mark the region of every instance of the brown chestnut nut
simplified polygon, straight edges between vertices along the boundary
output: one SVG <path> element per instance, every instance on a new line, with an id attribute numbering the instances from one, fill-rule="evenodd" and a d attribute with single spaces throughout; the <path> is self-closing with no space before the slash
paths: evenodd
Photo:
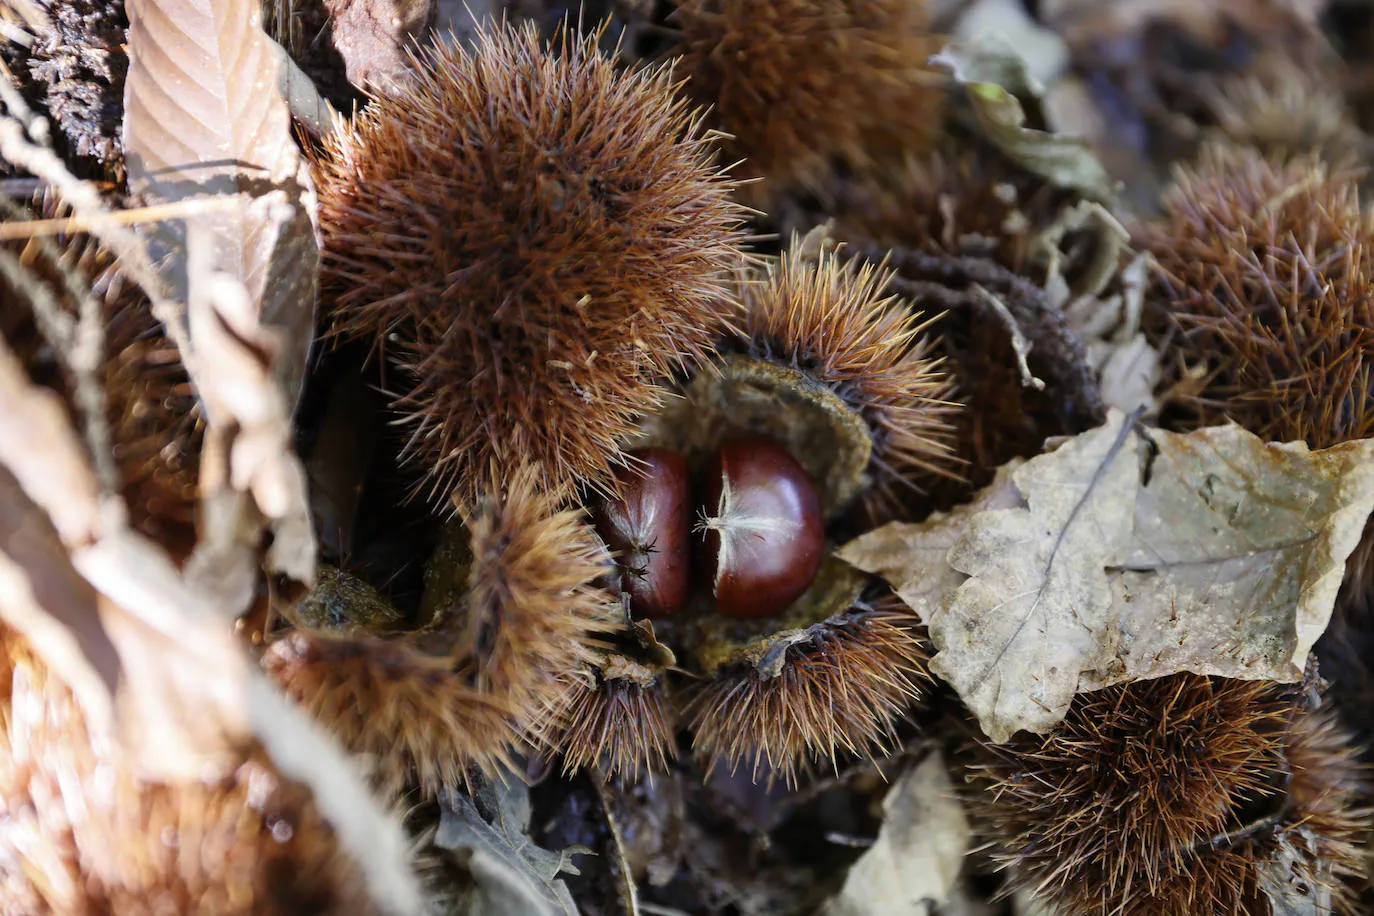
<path id="1" fill-rule="evenodd" d="M 593 514 L 596 529 L 616 558 L 620 592 L 629 596 L 631 610 L 638 616 L 657 618 L 669 616 L 680 610 L 687 601 L 689 581 L 690 496 L 688 471 L 681 455 L 662 448 L 645 448 L 628 453 L 639 465 L 622 470 L 619 477 L 623 493 L 619 498 L 602 499 Z"/>
<path id="2" fill-rule="evenodd" d="M 764 617 L 784 610 L 810 586 L 822 558 L 825 535 L 817 492 L 803 468 L 786 450 L 769 440 L 742 437 L 724 442 L 715 456 L 706 481 L 707 503 L 698 530 L 705 533 L 704 562 L 719 614 L 738 617 Z"/>

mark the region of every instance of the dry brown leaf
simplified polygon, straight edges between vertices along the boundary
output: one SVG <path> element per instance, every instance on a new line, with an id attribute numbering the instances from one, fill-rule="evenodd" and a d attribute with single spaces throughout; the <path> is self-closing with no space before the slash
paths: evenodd
<path id="1" fill-rule="evenodd" d="M 48 666 L 61 672 L 79 701 L 93 735 L 110 735 L 113 723 L 114 697 L 119 678 L 119 658 L 100 622 L 97 592 L 75 572 L 48 518 L 27 499 L 14 476 L 5 467 L 0 467 L 0 588 L 0 619 L 25 636 Z"/>
<path id="2" fill-rule="evenodd" d="M 128 747 L 136 748 L 149 775 L 165 778 L 197 778 L 205 774 L 248 734 L 247 714 L 238 692 L 248 667 L 224 626 L 211 627 L 212 618 L 194 594 L 176 599 L 185 590 L 167 555 L 127 528 L 121 504 L 100 494 L 80 442 L 52 391 L 31 384 L 10 348 L 0 339 L 0 500 L 6 507 L 0 515 L 0 586 L 10 599 L 0 603 L 0 614 L 33 641 L 34 648 L 76 689 L 96 728 L 106 725 L 115 709 Z"/>
<path id="3" fill-rule="evenodd" d="M 1148 255 L 1139 254 L 1118 272 L 1114 263 L 1104 282 L 1114 279 L 1118 290 L 1109 296 L 1101 296 L 1101 287 L 1071 300 L 1067 283 L 1057 272 L 1057 249 L 1052 260 L 1052 274 L 1046 285 L 1052 302 L 1063 311 L 1070 326 L 1084 342 L 1089 365 L 1097 372 L 1103 403 L 1127 413 L 1143 408 L 1150 413 L 1158 407 L 1153 393 L 1161 380 L 1160 354 L 1140 329 L 1144 306 L 1144 291 L 1149 263 Z M 1113 260 L 1119 262 L 1118 253 L 1124 250 L 1124 246 L 1111 250 Z"/>
<path id="4" fill-rule="evenodd" d="M 939 912 L 955 888 L 973 836 L 942 756 L 935 751 L 896 782 L 883 801 L 883 822 L 875 842 L 850 868 L 840 892 L 820 909 L 821 916 L 926 916 Z"/>
<path id="5" fill-rule="evenodd" d="M 1332 887 L 1339 887 L 1339 879 L 1332 874 L 1330 862 L 1322 862 L 1314 842 L 1303 842 L 1309 833 L 1304 827 L 1293 831 L 1297 840 L 1285 833 L 1277 837 L 1274 852 L 1258 866 L 1258 889 L 1270 905 L 1271 916 L 1329 916 L 1338 910 L 1333 906 Z M 1313 881 L 1301 880 L 1296 876 L 1305 872 L 1307 868 L 1295 867 L 1296 863 L 1316 863 L 1325 880 Z"/>
<path id="6" fill-rule="evenodd" d="M 455 916 L 571 916 L 579 911 L 560 873 L 580 874 L 572 857 L 593 852 L 585 846 L 573 846 L 555 852 L 541 847 L 529 836 L 531 809 L 528 787 L 512 777 L 502 782 L 480 784 L 472 797 L 456 793 L 443 805 L 440 824 L 434 839 L 435 847 L 455 853 L 472 878 L 466 893 L 448 911 Z"/>
<path id="7" fill-rule="evenodd" d="M 306 503 L 303 469 L 292 453 L 290 415 L 299 392 L 313 330 L 318 249 L 311 222 L 308 176 L 291 136 L 288 108 L 279 88 L 280 54 L 262 30 L 257 0 L 129 0 L 129 70 L 125 95 L 124 141 L 132 190 L 171 201 L 215 195 L 241 195 L 245 205 L 237 211 L 203 212 L 188 218 L 184 238 L 171 239 L 168 271 L 174 295 L 187 303 L 188 348 L 181 353 L 204 405 L 208 426 L 203 454 L 201 539 L 187 572 L 229 613 L 241 613 L 251 592 L 262 521 L 271 521 L 274 537 L 269 566 L 302 582 L 312 581 L 315 546 Z"/>
<path id="8" fill-rule="evenodd" d="M 265 208 L 246 208 L 239 212 L 203 214 L 195 219 L 213 230 L 212 269 L 241 279 L 266 325 L 283 331 L 276 373 L 291 403 L 299 386 L 313 323 L 314 283 L 319 254 L 301 202 L 309 181 L 291 136 L 289 110 L 279 88 L 279 54 L 261 28 L 261 14 L 257 0 L 129 0 L 129 67 L 125 96 L 124 139 L 131 191 L 172 201 L 203 195 L 245 194 L 255 198 L 274 190 L 286 191 L 287 220 Z"/>
<path id="9" fill-rule="evenodd" d="M 1022 61 L 1025 73 L 1032 87 L 1049 87 L 1065 72 L 1070 63 L 1068 48 L 1061 37 L 1038 23 L 1020 0 L 976 0 L 960 11 L 958 20 L 951 32 L 953 39 L 965 45 L 981 44 L 999 48 Z"/>
<path id="10" fill-rule="evenodd" d="M 1022 505 L 1021 494 L 1012 481 L 1012 473 L 1024 464 L 1019 458 L 997 469 L 994 480 L 976 494 L 972 502 L 958 506 L 948 512 L 935 512 L 920 524 L 895 522 L 854 540 L 840 548 L 837 556 L 858 568 L 883 578 L 928 627 L 934 622 L 947 597 L 969 577 L 949 565 L 947 558 L 974 514 L 995 509 L 1012 509 Z"/>
<path id="11" fill-rule="evenodd" d="M 1042 733 L 1061 720 L 1076 692 L 1183 671 L 1237 678 L 1298 681 L 1311 646 L 1326 627 L 1345 566 L 1374 504 L 1374 439 L 1310 453 L 1303 444 L 1268 445 L 1236 426 L 1213 427 L 1185 435 L 1136 430 L 1115 410 L 1106 424 L 1006 473 L 1023 500 L 1017 508 L 975 508 L 921 525 L 889 525 L 846 546 L 840 555 L 860 568 L 881 573 L 926 621 L 937 650 L 931 670 L 955 687 L 993 741 L 1005 741 L 1020 728 Z M 931 557 L 952 538 L 951 525 L 960 517 L 968 520 L 940 564 Z M 910 553 L 904 565 L 893 556 L 903 548 Z"/>

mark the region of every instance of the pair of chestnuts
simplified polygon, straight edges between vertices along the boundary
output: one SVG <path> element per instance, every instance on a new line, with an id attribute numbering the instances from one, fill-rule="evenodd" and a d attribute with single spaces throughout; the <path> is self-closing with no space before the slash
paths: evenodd
<path id="1" fill-rule="evenodd" d="M 663 618 L 681 611 L 692 597 L 693 569 L 709 584 L 716 611 L 726 616 L 752 618 L 773 615 L 787 608 L 810 586 L 822 559 L 825 541 L 823 519 L 815 487 L 799 463 L 781 446 L 762 438 L 730 438 L 713 453 L 699 490 L 704 500 L 693 503 L 691 475 L 683 455 L 664 448 L 643 448 L 630 453 L 640 466 L 622 473 L 620 497 L 602 500 L 594 513 L 597 530 L 616 558 L 619 589 L 635 616 Z M 697 506 L 695 523 L 690 511 Z"/>

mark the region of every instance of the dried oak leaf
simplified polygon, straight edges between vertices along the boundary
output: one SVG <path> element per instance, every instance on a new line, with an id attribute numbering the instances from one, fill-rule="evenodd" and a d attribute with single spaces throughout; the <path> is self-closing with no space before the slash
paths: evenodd
<path id="1" fill-rule="evenodd" d="M 1303 443 L 1267 444 L 1236 426 L 1206 428 L 1186 435 L 1140 430 L 1114 410 L 1104 426 L 1067 440 L 1058 449 L 1003 471 L 976 503 L 918 525 L 888 525 L 844 547 L 841 557 L 888 580 L 925 621 L 937 650 L 930 669 L 953 686 L 993 740 L 1002 743 L 1022 728 L 1041 734 L 1062 719 L 1075 693 L 1181 671 L 1245 679 L 1300 680 L 1307 653 L 1328 622 L 1344 566 L 1374 505 L 1374 440 L 1359 440 L 1313 453 Z M 1019 496 L 1016 507 L 1006 508 L 1008 482 Z M 905 564 L 893 552 L 907 550 Z M 947 544 L 943 562 L 933 561 Z"/>
<path id="2" fill-rule="evenodd" d="M 472 878 L 470 889 L 446 911 L 454 916 L 575 916 L 579 911 L 565 883 L 556 877 L 560 873 L 580 874 L 571 861 L 573 855 L 592 853 L 587 847 L 573 846 L 557 852 L 538 847 L 528 834 L 531 809 L 528 787 L 511 777 L 505 782 L 481 784 L 473 797 L 455 794 L 444 805 L 434 844 L 459 856 Z"/>
<path id="3" fill-rule="evenodd" d="M 943 756 L 934 752 L 898 780 L 883 801 L 883 822 L 874 844 L 851 866 L 840 891 L 821 908 L 819 916 L 924 916 L 945 903 L 956 887 L 965 855 L 971 846 L 972 832 L 953 785 Z"/>

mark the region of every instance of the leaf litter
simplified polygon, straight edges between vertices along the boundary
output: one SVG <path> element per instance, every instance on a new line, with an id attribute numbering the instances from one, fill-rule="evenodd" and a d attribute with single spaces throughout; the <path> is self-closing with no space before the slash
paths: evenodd
<path id="1" fill-rule="evenodd" d="M 1046 454 L 1006 469 L 976 502 L 921 524 L 893 523 L 847 544 L 840 555 L 859 568 L 883 576 L 921 616 L 937 649 L 930 668 L 957 691 L 992 740 L 1005 741 L 1022 728 L 1041 735 L 1063 718 L 1075 693 L 1182 671 L 1245 679 L 1299 682 L 1307 655 L 1329 620 L 1345 566 L 1374 504 L 1374 440 L 1359 440 L 1314 453 L 1301 444 L 1267 444 L 1236 426 L 1213 427 L 1182 435 L 1143 427 L 1116 410 L 1105 425 L 1063 442 Z M 1004 506 L 1013 490 L 1019 504 Z"/>
<path id="2" fill-rule="evenodd" d="M 458 858 L 472 880 L 463 898 L 454 901 L 449 912 L 457 916 L 575 916 L 579 912 L 565 883 L 557 877 L 561 873 L 579 875 L 573 856 L 593 853 L 587 847 L 574 846 L 555 852 L 539 847 L 529 835 L 531 806 L 528 788 L 513 777 L 481 784 L 471 797 L 455 793 L 444 803 L 434 844 Z"/>

